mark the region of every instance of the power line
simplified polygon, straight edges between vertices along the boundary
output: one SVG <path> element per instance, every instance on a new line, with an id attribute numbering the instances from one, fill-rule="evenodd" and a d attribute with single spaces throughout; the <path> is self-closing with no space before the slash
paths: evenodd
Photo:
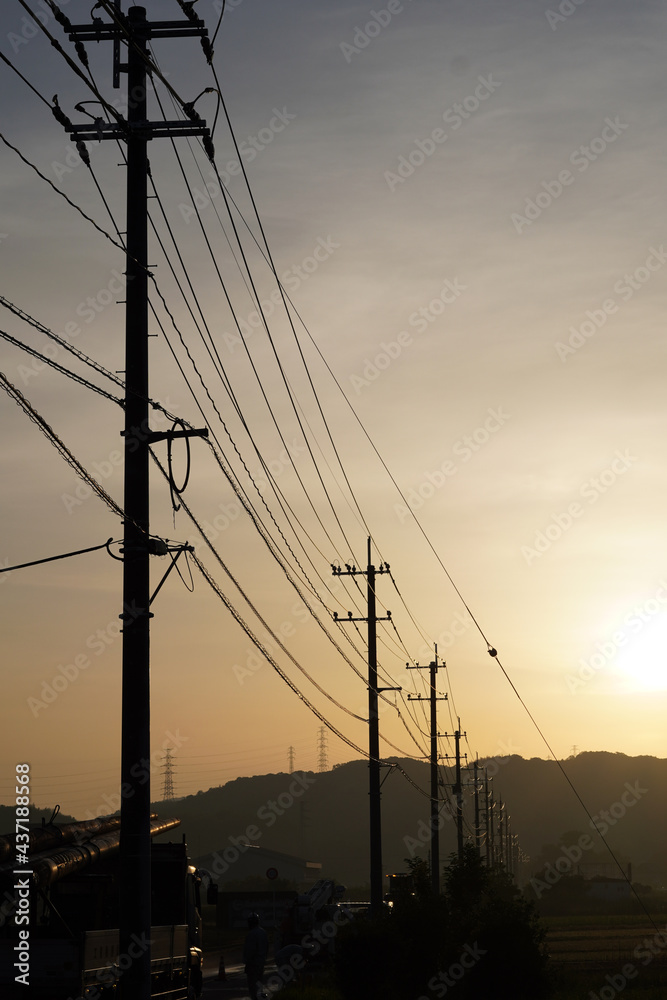
<path id="1" fill-rule="evenodd" d="M 54 556 L 48 557 L 9 567 L 0 568 L 0 573 L 26 568 L 72 557 L 91 552 L 98 551 L 104 548 L 108 550 L 109 545 L 113 543 L 113 539 L 109 538 L 106 542 L 99 545 Z"/>
<path id="2" fill-rule="evenodd" d="M 4 331 L 0 330 L 0 337 L 36 358 L 46 365 L 51 367 L 87 388 L 124 407 L 124 401 L 119 397 L 115 396 L 81 376 L 61 365 L 53 359 L 46 356 Z"/>
<path id="3" fill-rule="evenodd" d="M 49 425 L 37 412 L 22 393 L 8 380 L 4 373 L 0 371 L 0 385 L 11 396 L 55 447 L 61 455 L 87 485 L 99 496 L 112 512 L 122 519 L 126 519 L 123 510 L 103 488 L 87 471 L 78 461 Z"/>

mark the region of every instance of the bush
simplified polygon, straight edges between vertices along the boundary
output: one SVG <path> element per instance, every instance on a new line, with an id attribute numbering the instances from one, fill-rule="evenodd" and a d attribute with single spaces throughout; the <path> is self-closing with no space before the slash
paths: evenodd
<path id="1" fill-rule="evenodd" d="M 473 1000 L 493 996 L 495 1000 L 537 1000 L 550 994 L 543 930 L 531 904 L 522 897 L 512 879 L 499 868 L 485 868 L 472 847 L 466 849 L 461 863 L 454 856 L 445 869 L 445 893 L 434 897 L 423 871 L 414 872 L 413 894 L 397 900 L 391 913 L 374 918 L 359 918 L 341 930 L 336 947 L 336 978 L 345 1000 L 367 1000 L 378 995 L 389 1000 L 426 1000 L 447 995 L 455 1000 Z"/>

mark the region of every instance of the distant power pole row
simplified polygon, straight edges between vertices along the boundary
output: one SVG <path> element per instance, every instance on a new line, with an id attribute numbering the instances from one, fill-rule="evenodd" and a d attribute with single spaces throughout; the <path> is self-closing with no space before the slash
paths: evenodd
<path id="1" fill-rule="evenodd" d="M 439 894 L 440 888 L 439 833 L 439 813 L 440 809 L 439 792 L 437 710 L 436 701 L 448 699 L 446 695 L 438 699 L 436 695 L 436 678 L 438 666 L 437 644 L 435 650 L 435 659 L 429 664 L 430 676 L 430 712 L 431 734 L 431 760 L 430 764 L 431 778 L 430 803 L 431 835 L 431 875 L 434 894 Z M 408 700 L 425 700 L 421 694 L 415 696 L 408 694 Z M 407 669 L 424 669 L 418 664 L 412 665 L 406 664 Z"/>
<path id="2" fill-rule="evenodd" d="M 367 582 L 367 616 L 340 618 L 334 611 L 334 619 L 341 624 L 345 622 L 366 622 L 368 627 L 369 818 L 370 844 L 370 887 L 371 913 L 380 913 L 383 899 L 382 840 L 381 829 L 381 767 L 386 766 L 380 758 L 378 696 L 383 691 L 401 691 L 399 687 L 378 687 L 377 656 L 377 621 L 391 620 L 391 612 L 387 611 L 386 618 L 378 618 L 376 611 L 376 575 L 390 571 L 387 562 L 377 568 L 372 564 L 371 539 L 368 537 L 368 561 L 366 570 L 357 569 L 355 565 L 332 566 L 334 577 L 365 575 Z M 438 767 L 440 759 L 454 759 L 456 777 L 452 787 L 456 803 L 457 852 L 459 860 L 463 859 L 465 845 L 461 741 L 467 735 L 461 731 L 460 719 L 456 731 L 451 735 L 455 742 L 455 756 L 451 758 L 438 755 L 438 737 L 451 734 L 439 734 L 437 724 L 437 700 L 447 700 L 447 694 L 438 698 L 436 692 L 436 678 L 439 665 L 436 646 L 434 660 L 428 665 L 430 672 L 430 696 L 408 696 L 409 700 L 430 702 L 431 745 L 430 842 L 432 886 L 435 895 L 440 891 L 439 837 L 441 800 Z M 513 874 L 518 851 L 516 839 L 509 826 L 509 816 L 505 805 L 496 803 L 490 790 L 488 773 L 484 768 L 484 783 L 479 775 L 481 766 L 477 760 L 473 763 L 474 775 L 475 813 L 473 843 L 480 858 L 484 844 L 486 865 L 502 865 Z M 319 770 L 326 770 L 325 730 L 321 726 L 319 740 Z M 482 829 L 479 795 L 484 787 L 484 833 Z M 418 664 L 406 664 L 408 669 L 426 669 Z"/>

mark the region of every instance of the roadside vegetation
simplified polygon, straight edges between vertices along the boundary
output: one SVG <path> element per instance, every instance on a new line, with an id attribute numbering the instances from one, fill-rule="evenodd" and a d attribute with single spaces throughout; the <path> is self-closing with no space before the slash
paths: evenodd
<path id="1" fill-rule="evenodd" d="M 392 911 L 375 918 L 358 919 L 342 929 L 336 943 L 335 977 L 344 1000 L 368 1000 L 368 996 L 380 996 L 389 1000 L 428 1000 L 445 996 L 460 1000 L 491 996 L 496 1000 L 538 1000 L 551 994 L 544 930 L 532 905 L 524 899 L 513 880 L 500 868 L 486 868 L 473 847 L 467 847 L 461 862 L 453 855 L 444 871 L 444 892 L 436 898 L 432 893 L 428 866 L 422 860 L 408 862 L 412 876 L 412 892 L 396 898 Z"/>

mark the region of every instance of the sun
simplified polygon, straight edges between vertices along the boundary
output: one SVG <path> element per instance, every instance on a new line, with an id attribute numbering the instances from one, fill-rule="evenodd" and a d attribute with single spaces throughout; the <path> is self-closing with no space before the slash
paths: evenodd
<path id="1" fill-rule="evenodd" d="M 615 659 L 618 672 L 627 685 L 627 690 L 633 691 L 654 692 L 667 690 L 667 614 L 659 614 L 643 624 L 637 618 L 637 632 L 628 636 L 628 642 L 620 648 Z"/>

